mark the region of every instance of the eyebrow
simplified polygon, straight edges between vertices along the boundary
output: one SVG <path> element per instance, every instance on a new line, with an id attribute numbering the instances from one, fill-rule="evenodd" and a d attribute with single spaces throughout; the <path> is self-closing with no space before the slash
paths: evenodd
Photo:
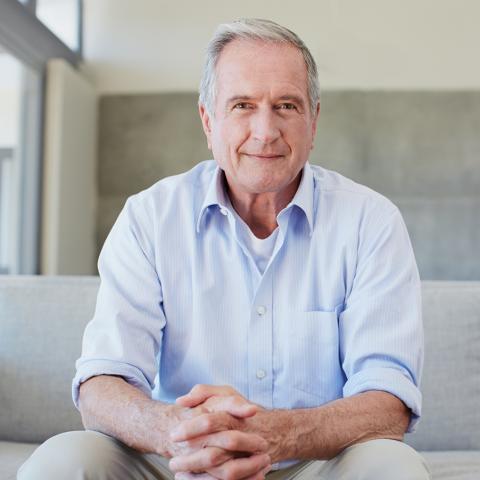
<path id="1" fill-rule="evenodd" d="M 295 95 L 289 95 L 284 95 L 278 98 L 279 101 L 292 101 L 302 106 L 306 105 L 305 104 L 304 100 L 300 97 Z M 249 101 L 254 99 L 254 97 L 247 95 L 236 95 L 231 97 L 227 100 L 227 104 L 230 104 L 239 101 Z"/>
<path id="2" fill-rule="evenodd" d="M 279 100 L 286 101 L 292 101 L 302 106 L 304 106 L 305 102 L 304 101 L 301 97 L 294 95 L 284 95 L 279 98 Z"/>
<path id="3" fill-rule="evenodd" d="M 237 95 L 232 97 L 231 96 L 228 100 L 227 98 L 227 104 L 233 103 L 239 101 L 248 101 L 253 99 L 253 97 L 246 95 Z"/>

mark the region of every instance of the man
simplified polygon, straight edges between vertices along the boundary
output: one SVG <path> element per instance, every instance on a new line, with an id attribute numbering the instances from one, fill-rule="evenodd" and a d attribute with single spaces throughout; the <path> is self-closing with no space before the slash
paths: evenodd
<path id="1" fill-rule="evenodd" d="M 418 274 L 408 235 L 398 209 L 384 197 L 333 172 L 308 165 L 319 113 L 317 70 L 310 52 L 294 33 L 268 20 L 244 20 L 220 26 L 209 45 L 198 110 L 214 161 L 204 162 L 183 175 L 167 178 L 128 200 L 105 244 L 99 260 L 101 283 L 95 316 L 87 328 L 72 391 L 87 431 L 62 434 L 47 441 L 20 470 L 19 478 L 133 478 L 222 479 L 226 480 L 300 477 L 331 479 L 425 479 L 430 477 L 422 458 L 402 441 L 404 433 L 412 430 L 420 415 L 421 397 L 418 387 L 423 358 L 423 345 Z"/>

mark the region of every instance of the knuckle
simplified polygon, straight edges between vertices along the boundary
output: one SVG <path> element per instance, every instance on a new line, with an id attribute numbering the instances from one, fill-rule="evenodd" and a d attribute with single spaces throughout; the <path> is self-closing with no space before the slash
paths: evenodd
<path id="1" fill-rule="evenodd" d="M 204 416 L 203 414 L 202 424 L 205 429 L 210 431 L 212 429 L 215 427 L 215 423 L 214 418 L 211 414 L 205 414 Z"/>
<path id="2" fill-rule="evenodd" d="M 202 384 L 196 384 L 192 389 L 191 391 L 196 394 L 200 394 L 203 393 L 204 389 L 204 385 Z"/>
<path id="3" fill-rule="evenodd" d="M 218 450 L 214 448 L 209 448 L 206 453 L 207 461 L 210 465 L 215 465 L 219 460 L 219 452 Z"/>
<path id="4" fill-rule="evenodd" d="M 223 439 L 224 448 L 228 450 L 234 450 L 238 449 L 239 446 L 238 435 L 232 432 L 231 431 L 228 435 L 224 435 L 224 441 Z"/>
<path id="5" fill-rule="evenodd" d="M 238 468 L 234 466 L 236 464 L 231 464 L 226 468 L 224 480 L 236 480 L 238 476 Z"/>
<path id="6" fill-rule="evenodd" d="M 236 428 L 237 424 L 235 418 L 228 413 L 226 412 L 222 412 L 222 424 L 226 426 L 227 429 L 233 430 Z"/>
<path id="7" fill-rule="evenodd" d="M 232 401 L 233 404 L 237 406 L 243 406 L 244 404 L 248 404 L 249 402 L 242 398 L 237 396 L 233 396 L 231 401 Z"/>

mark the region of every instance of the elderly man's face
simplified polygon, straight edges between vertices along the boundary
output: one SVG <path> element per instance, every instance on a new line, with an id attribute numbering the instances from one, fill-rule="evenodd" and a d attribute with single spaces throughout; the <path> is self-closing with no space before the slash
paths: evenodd
<path id="1" fill-rule="evenodd" d="M 307 72 L 303 57 L 299 50 L 290 45 L 241 40 L 235 40 L 224 48 L 217 64 L 217 94 L 214 117 L 210 117 L 201 105 L 200 112 L 205 132 L 215 159 L 225 172 L 229 185 L 238 193 L 258 194 L 268 192 L 281 192 L 294 182 L 307 160 L 313 144 L 318 113 L 311 115 L 307 86 Z"/>

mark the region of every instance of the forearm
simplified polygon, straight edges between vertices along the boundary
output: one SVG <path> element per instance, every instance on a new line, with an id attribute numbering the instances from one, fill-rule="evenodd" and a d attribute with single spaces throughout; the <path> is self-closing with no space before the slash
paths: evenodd
<path id="1" fill-rule="evenodd" d="M 318 459 L 323 460 L 332 458 L 350 445 L 377 438 L 402 440 L 409 422 L 409 409 L 397 398 L 385 392 L 371 391 L 351 397 L 340 399 L 320 407 L 308 409 L 261 411 L 251 419 L 246 420 L 246 428 L 266 438 L 271 445 L 270 454 L 273 462 L 289 459 Z"/>
<path id="2" fill-rule="evenodd" d="M 91 378 L 82 384 L 80 388 L 79 406 L 85 428 L 102 432 L 118 439 L 127 445 L 141 452 L 149 453 L 153 452 L 168 456 L 171 443 L 168 438 L 169 432 L 174 423 L 179 423 L 175 418 L 175 413 L 179 408 L 175 406 L 163 404 L 148 397 L 142 392 L 119 377 L 103 375 Z"/>

